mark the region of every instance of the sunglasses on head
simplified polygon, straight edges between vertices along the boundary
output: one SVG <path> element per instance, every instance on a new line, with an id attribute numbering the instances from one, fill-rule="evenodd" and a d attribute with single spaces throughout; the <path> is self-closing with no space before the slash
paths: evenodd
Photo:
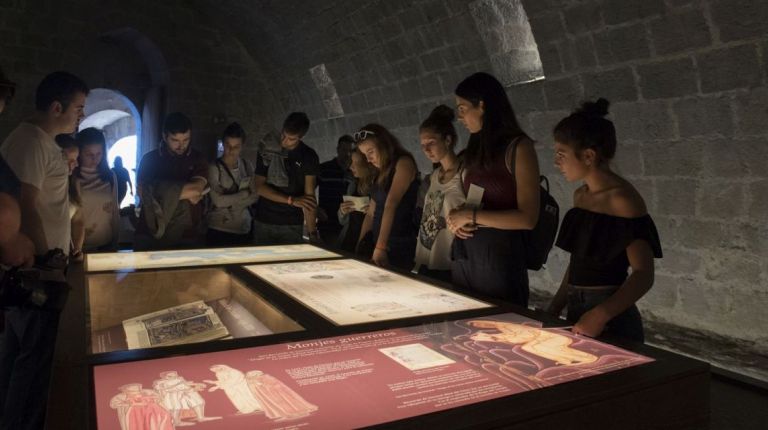
<path id="1" fill-rule="evenodd" d="M 359 143 L 364 140 L 371 136 L 377 135 L 373 132 L 368 130 L 363 129 L 354 133 L 353 136 L 355 143 Z"/>

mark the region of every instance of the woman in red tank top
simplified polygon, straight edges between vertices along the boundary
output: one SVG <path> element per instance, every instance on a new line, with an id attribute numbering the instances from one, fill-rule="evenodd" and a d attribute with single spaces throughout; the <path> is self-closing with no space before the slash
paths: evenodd
<path id="1" fill-rule="evenodd" d="M 471 134 L 465 153 L 466 175 L 464 181 L 465 193 L 478 186 L 482 191 L 481 206 L 469 206 L 451 211 L 447 224 L 456 236 L 453 247 L 452 280 L 456 285 L 527 307 L 528 295 L 528 280 L 522 231 L 532 229 L 538 220 L 539 200 L 539 168 L 533 142 L 521 129 L 502 85 L 492 76 L 486 73 L 476 73 L 463 80 L 455 90 L 458 118 Z"/>

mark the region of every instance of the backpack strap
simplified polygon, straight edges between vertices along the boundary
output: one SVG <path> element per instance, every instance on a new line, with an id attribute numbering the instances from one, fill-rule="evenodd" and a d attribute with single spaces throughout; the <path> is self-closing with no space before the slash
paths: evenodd
<path id="1" fill-rule="evenodd" d="M 509 173 L 514 176 L 515 175 L 516 159 L 516 151 L 519 141 L 524 135 L 521 134 L 512 139 L 508 145 L 504 155 L 505 159 L 505 164 Z"/>
<path id="2" fill-rule="evenodd" d="M 221 182 L 221 167 L 223 167 L 228 175 L 231 179 L 233 185 L 226 191 L 238 191 L 240 185 L 235 179 L 232 173 L 226 164 L 219 158 L 215 161 L 219 170 L 219 182 Z"/>

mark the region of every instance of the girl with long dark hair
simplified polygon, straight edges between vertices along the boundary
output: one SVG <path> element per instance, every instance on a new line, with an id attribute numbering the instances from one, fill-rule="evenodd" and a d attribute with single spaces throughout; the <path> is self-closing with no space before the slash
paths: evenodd
<path id="1" fill-rule="evenodd" d="M 463 80 L 455 90 L 458 118 L 471 134 L 464 156 L 466 172 L 463 179 L 464 192 L 472 194 L 482 191 L 481 205 L 452 210 L 448 218 L 448 226 L 456 236 L 453 246 L 452 280 L 455 285 L 527 307 L 529 290 L 523 231 L 533 229 L 538 219 L 539 203 L 539 168 L 533 141 L 522 131 L 502 85 L 492 76 L 486 73 L 476 73 Z"/>

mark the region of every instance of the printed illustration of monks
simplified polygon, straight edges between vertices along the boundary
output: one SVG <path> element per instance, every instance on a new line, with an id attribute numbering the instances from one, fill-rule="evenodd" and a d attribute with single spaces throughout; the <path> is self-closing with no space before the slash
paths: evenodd
<path id="1" fill-rule="evenodd" d="M 203 381 L 212 385 L 208 390 L 210 393 L 221 388 L 237 410 L 238 415 L 262 412 L 262 405 L 255 397 L 248 387 L 244 373 L 238 370 L 223 364 L 218 364 L 210 367 L 210 370 L 216 374 L 217 381 L 207 380 Z"/>
<path id="2" fill-rule="evenodd" d="M 199 392 L 206 388 L 205 384 L 188 381 L 182 377 L 175 371 L 167 371 L 160 373 L 160 379 L 154 381 L 154 388 L 160 396 L 162 404 L 172 415 L 174 426 L 188 426 L 196 424 L 188 421 L 182 421 L 181 415 L 183 410 L 192 410 L 196 421 L 199 422 L 221 419 L 221 417 L 206 417 L 204 412 L 205 406 L 205 401 Z"/>
<path id="3" fill-rule="evenodd" d="M 469 325 L 476 328 L 497 330 L 497 333 L 478 332 L 470 336 L 474 341 L 506 343 L 513 345 L 522 345 L 521 349 L 527 352 L 546 359 L 554 361 L 562 365 L 576 365 L 592 363 L 598 360 L 597 356 L 569 347 L 573 343 L 573 339 L 558 333 L 520 324 L 496 321 L 482 320 L 469 321 Z"/>
<path id="4" fill-rule="evenodd" d="M 245 377 L 249 388 L 254 395 L 261 403 L 266 417 L 276 421 L 290 420 L 305 417 L 318 409 L 318 407 L 308 402 L 290 388 L 274 377 L 257 370 L 253 370 L 246 373 Z"/>
<path id="5" fill-rule="evenodd" d="M 121 392 L 113 397 L 110 402 L 110 407 L 116 409 L 121 430 L 174 430 L 173 421 L 171 414 L 159 404 L 160 399 L 158 393 L 150 389 L 142 389 L 142 385 L 138 383 L 134 383 L 124 385 L 119 388 Z"/>

